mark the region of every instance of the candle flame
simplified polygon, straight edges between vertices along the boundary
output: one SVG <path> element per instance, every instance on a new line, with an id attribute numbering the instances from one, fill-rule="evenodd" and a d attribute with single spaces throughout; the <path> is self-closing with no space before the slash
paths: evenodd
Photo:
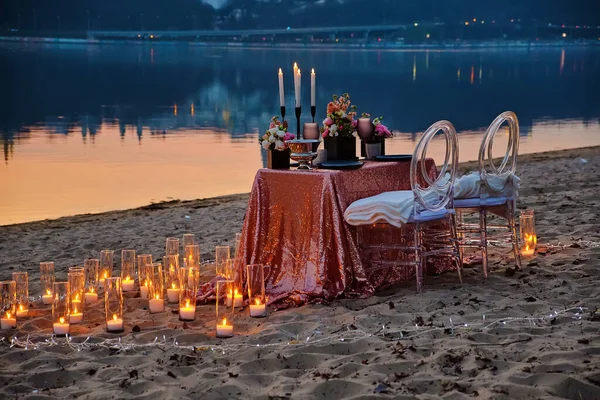
<path id="1" fill-rule="evenodd" d="M 130 276 L 126 276 L 125 281 L 129 281 L 130 280 Z"/>
<path id="2" fill-rule="evenodd" d="M 59 320 L 60 324 L 64 324 L 65 320 L 65 319 L 64 317 L 60 317 Z"/>
<path id="3" fill-rule="evenodd" d="M 79 294 L 76 294 L 75 299 L 76 301 L 79 300 Z"/>
<path id="4" fill-rule="evenodd" d="M 23 306 L 21 305 L 19 305 L 19 311 L 23 311 Z"/>
<path id="5" fill-rule="evenodd" d="M 90 289 L 90 293 L 94 293 L 94 287 L 91 287 Z"/>
<path id="6" fill-rule="evenodd" d="M 283 75 L 282 70 L 283 69 L 279 68 L 279 73 L 278 71 L 279 75 Z"/>
<path id="7" fill-rule="evenodd" d="M 255 300 L 255 304 L 257 305 L 261 305 L 261 303 L 260 299 L 256 298 Z"/>
<path id="8" fill-rule="evenodd" d="M 238 295 L 238 291 L 236 288 L 234 291 L 234 296 L 237 296 Z"/>
<path id="9" fill-rule="evenodd" d="M 50 289 L 46 289 L 46 293 L 47 295 L 51 295 L 52 293 Z"/>
<path id="10" fill-rule="evenodd" d="M 188 299 L 186 299 L 186 308 L 190 306 L 190 300 Z"/>
<path id="11" fill-rule="evenodd" d="M 293 68 L 295 69 L 298 69 L 297 63 L 295 61 L 294 64 Z"/>
<path id="12" fill-rule="evenodd" d="M 297 75 L 300 76 L 301 75 L 301 71 L 298 67 L 297 71 Z"/>
<path id="13" fill-rule="evenodd" d="M 225 326 L 227 325 L 227 321 L 226 318 L 223 318 L 222 325 Z"/>
<path id="14" fill-rule="evenodd" d="M 176 284 L 172 283 L 172 289 L 176 289 L 175 285 Z"/>
<path id="15" fill-rule="evenodd" d="M 117 315 L 115 314 L 113 314 L 113 321 L 117 321 Z"/>
<path id="16" fill-rule="evenodd" d="M 6 313 L 6 318 L 9 319 L 10 319 L 11 315 L 11 314 L 8 310 Z"/>
<path id="17" fill-rule="evenodd" d="M 315 74 L 315 71 L 313 67 L 311 70 L 311 74 Z"/>
<path id="18" fill-rule="evenodd" d="M 108 273 L 106 270 L 104 273 L 104 279 L 108 278 Z"/>
<path id="19" fill-rule="evenodd" d="M 155 299 L 159 300 L 160 298 L 159 299 L 159 294 L 155 294 Z"/>
<path id="20" fill-rule="evenodd" d="M 77 308 L 75 305 L 73 314 L 77 314 Z"/>

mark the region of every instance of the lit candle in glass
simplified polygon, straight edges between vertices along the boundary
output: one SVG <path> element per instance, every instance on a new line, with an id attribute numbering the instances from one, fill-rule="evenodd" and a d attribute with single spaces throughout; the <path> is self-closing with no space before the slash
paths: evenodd
<path id="1" fill-rule="evenodd" d="M 69 333 L 69 326 L 70 328 L 69 320 L 71 300 L 70 282 L 55 282 L 53 286 L 54 300 L 53 298 L 52 312 L 53 330 L 55 335 L 65 335 Z"/>
<path id="2" fill-rule="evenodd" d="M 29 306 L 28 278 L 28 272 L 12 272 L 12 279 L 16 284 L 16 306 L 17 304 L 16 316 L 20 318 L 26 317 L 28 316 Z"/>
<path id="3" fill-rule="evenodd" d="M 41 284 L 42 302 L 47 305 L 52 304 L 53 298 L 52 290 L 55 279 L 54 268 L 54 262 L 40 262 L 40 278 Z"/>
<path id="4" fill-rule="evenodd" d="M 77 305 L 73 304 L 73 310 L 69 316 L 69 323 L 74 324 L 76 324 L 82 322 L 83 318 L 83 314 L 80 309 Z"/>
<path id="5" fill-rule="evenodd" d="M 249 305 L 250 311 L 250 316 L 253 317 L 262 317 L 266 315 L 266 305 L 261 303 L 260 299 L 256 298 L 255 299 L 255 304 L 251 304 Z"/>
<path id="6" fill-rule="evenodd" d="M 99 282 L 100 286 L 104 287 L 105 279 L 113 277 L 112 276 L 114 261 L 114 250 L 103 250 L 100 252 L 99 273 Z"/>
<path id="7" fill-rule="evenodd" d="M 253 264 L 251 265 L 247 265 L 246 269 L 247 273 L 247 283 L 249 303 L 250 317 L 266 317 L 266 299 L 264 277 L 264 271 L 265 267 L 261 264 Z"/>
<path id="8" fill-rule="evenodd" d="M 238 293 L 238 289 L 234 289 L 227 293 L 226 305 L 228 306 L 232 306 L 232 301 L 233 303 L 233 307 L 237 308 L 238 307 L 242 307 L 243 305 L 243 295 L 240 293 Z"/>
<path id="9" fill-rule="evenodd" d="M 123 297 L 120 277 L 115 277 L 113 278 L 107 278 L 105 282 L 104 300 L 105 304 L 106 328 L 108 332 L 117 333 L 123 331 Z"/>
<path id="10" fill-rule="evenodd" d="M 67 323 L 64 317 L 60 317 L 58 321 L 53 323 L 53 328 L 54 334 L 59 335 L 65 335 L 69 333 L 70 325 L 68 321 Z"/>
<path id="11" fill-rule="evenodd" d="M 42 295 L 42 300 L 43 304 L 52 304 L 53 300 L 53 295 L 51 290 L 50 289 L 46 289 L 46 293 Z"/>
<path id="12" fill-rule="evenodd" d="M 134 281 L 130 276 L 126 276 L 122 281 L 123 292 L 124 291 L 133 291 L 134 289 Z"/>
<path id="13" fill-rule="evenodd" d="M 157 293 L 154 297 L 149 300 L 149 309 L 151 313 L 156 313 L 165 311 L 164 310 L 164 301 Z"/>
<path id="14" fill-rule="evenodd" d="M 113 314 L 112 318 L 111 319 L 107 319 L 107 331 L 112 332 L 119 332 L 123 331 L 123 319 L 118 317 L 117 314 Z"/>
<path id="15" fill-rule="evenodd" d="M 99 266 L 100 264 L 99 259 L 84 259 L 85 282 L 84 297 L 86 303 L 95 303 L 98 299 L 99 281 L 98 283 L 99 273 Z"/>
<path id="16" fill-rule="evenodd" d="M 149 289 L 148 293 L 149 303 L 149 309 L 150 313 L 156 313 L 164 311 L 164 278 L 162 270 L 162 265 L 159 261 L 159 263 L 152 263 L 152 269 L 148 271 L 150 280 L 149 283 Z"/>
<path id="17" fill-rule="evenodd" d="M 521 250 L 521 255 L 525 257 L 529 257 L 534 256 L 537 243 L 537 236 L 535 228 L 534 211 L 532 210 L 523 210 L 519 216 L 519 220 L 521 239 L 523 243 Z"/>
<path id="18" fill-rule="evenodd" d="M 147 299 L 148 297 L 148 282 L 149 281 L 145 280 L 140 287 L 140 297 L 144 299 Z"/>
<path id="19" fill-rule="evenodd" d="M 216 336 L 220 338 L 228 338 L 233 336 L 233 325 L 228 324 L 227 318 L 223 318 L 221 324 L 217 325 L 216 332 Z"/>
<path id="20" fill-rule="evenodd" d="M 85 299 L 86 303 L 93 303 L 97 301 L 98 299 L 98 294 L 95 292 L 93 287 L 90 287 L 88 292 L 85 293 Z"/>
<path id="21" fill-rule="evenodd" d="M 182 308 L 180 305 L 179 312 L 179 316 L 181 320 L 190 321 L 195 319 L 195 314 L 196 308 L 195 306 L 190 304 L 190 300 L 188 299 L 187 298 L 186 302 Z"/>
<path id="22" fill-rule="evenodd" d="M 133 291 L 135 287 L 135 274 L 136 254 L 136 250 L 122 250 L 121 255 L 121 273 L 122 281 L 121 283 L 123 291 Z"/>
<path id="23" fill-rule="evenodd" d="M 178 302 L 179 298 L 180 290 L 178 287 L 176 287 L 175 283 L 171 283 L 171 287 L 167 289 L 167 294 L 168 300 L 170 303 L 174 303 Z"/>
<path id="24" fill-rule="evenodd" d="M 21 304 L 19 304 L 19 305 L 16 312 L 16 316 L 20 318 L 23 317 L 27 317 L 28 315 L 28 309 L 24 309 L 23 305 Z"/>
<path id="25" fill-rule="evenodd" d="M 182 285 L 182 282 L 180 278 L 180 271 L 179 264 L 177 256 L 170 255 L 163 257 L 163 266 L 165 269 L 165 284 L 167 288 L 167 298 L 170 303 L 177 303 L 179 300 L 180 289 Z M 189 243 L 193 236 L 192 234 L 186 234 L 184 237 L 184 243 Z"/>
<path id="26" fill-rule="evenodd" d="M 7 329 L 16 328 L 17 324 L 15 316 L 9 311 L 8 310 L 0 320 L 1 325 L 1 329 Z"/>

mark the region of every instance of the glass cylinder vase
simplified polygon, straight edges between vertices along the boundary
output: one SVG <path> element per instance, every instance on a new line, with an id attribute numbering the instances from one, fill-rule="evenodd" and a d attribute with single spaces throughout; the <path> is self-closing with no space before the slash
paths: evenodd
<path id="1" fill-rule="evenodd" d="M 148 290 L 149 308 L 150 313 L 157 313 L 164 312 L 165 308 L 164 303 L 164 277 L 161 263 L 152 263 L 152 269 L 150 279 Z"/>
<path id="2" fill-rule="evenodd" d="M 179 319 L 185 321 L 191 321 L 195 319 L 196 307 L 196 301 L 199 282 L 199 270 L 192 268 L 181 268 L 180 273 L 180 279 L 182 283 L 182 288 L 179 297 Z"/>
<path id="3" fill-rule="evenodd" d="M 182 288 L 182 283 L 180 274 L 180 270 L 178 262 L 178 257 L 173 255 L 168 256 L 163 256 L 163 268 L 165 271 L 165 284 L 167 291 L 167 299 L 169 303 L 175 303 L 179 302 L 179 295 Z"/>
<path id="4" fill-rule="evenodd" d="M 112 277 L 113 272 L 114 260 L 114 250 L 102 250 L 100 253 L 99 276 L 99 285 L 102 286 L 104 285 L 104 279 Z"/>
<path id="5" fill-rule="evenodd" d="M 0 281 L 0 321 L 2 330 L 6 329 L 17 328 L 16 313 L 16 281 Z"/>
<path id="6" fill-rule="evenodd" d="M 233 336 L 234 332 L 232 317 L 234 310 L 233 305 L 227 305 L 227 294 L 233 290 L 233 281 L 229 280 L 218 280 L 216 284 L 216 303 L 215 307 L 216 311 L 216 338 L 228 338 Z"/>
<path id="7" fill-rule="evenodd" d="M 28 273 L 19 271 L 20 272 L 12 272 L 12 279 L 16 284 L 16 318 L 22 318 L 27 317 L 29 313 L 29 302 L 28 279 Z"/>
<path id="8" fill-rule="evenodd" d="M 70 328 L 69 318 L 70 312 L 70 287 L 69 282 L 55 282 L 53 285 L 53 293 L 54 295 L 52 307 L 52 312 L 53 332 L 57 335 L 68 335 Z"/>
<path id="9" fill-rule="evenodd" d="M 83 321 L 84 303 L 85 279 L 84 268 L 78 267 L 70 267 L 68 274 L 68 280 L 70 292 L 69 319 L 69 324 L 76 324 Z"/>
<path id="10" fill-rule="evenodd" d="M 105 314 L 106 322 L 106 331 L 113 333 L 119 333 L 124 331 L 123 299 L 123 294 L 121 282 L 121 277 L 112 277 L 105 280 L 104 291 Z"/>
<path id="11" fill-rule="evenodd" d="M 247 265 L 247 283 L 250 317 L 264 317 L 267 315 L 266 304 L 265 283 L 264 278 L 264 266 L 261 264 L 254 264 L 250 265 Z"/>
<path id="12" fill-rule="evenodd" d="M 42 303 L 46 305 L 52 304 L 53 300 L 53 285 L 55 281 L 54 262 L 40 262 L 40 271 L 41 293 Z"/>
<path id="13" fill-rule="evenodd" d="M 225 274 L 225 278 L 233 282 L 231 286 L 230 290 L 227 294 L 227 300 L 226 302 L 228 306 L 233 304 L 233 308 L 243 307 L 243 290 L 242 271 L 238 268 L 238 264 L 235 259 L 229 259 L 226 261 Z"/>
<path id="14" fill-rule="evenodd" d="M 135 290 L 135 272 L 136 250 L 122 250 L 121 255 L 121 276 L 122 280 L 121 282 L 122 288 L 124 292 L 130 292 Z"/>
<path id="15" fill-rule="evenodd" d="M 522 243 L 521 251 L 521 255 L 525 257 L 530 257 L 534 256 L 535 251 L 537 243 L 537 236 L 535 227 L 535 223 L 534 210 L 523 210 L 519 217 L 520 235 Z"/>
<path id="16" fill-rule="evenodd" d="M 84 297 L 85 302 L 89 304 L 94 303 L 98 301 L 99 281 L 99 267 L 100 263 L 99 259 L 84 259 L 84 274 L 85 278 Z"/>
<path id="17" fill-rule="evenodd" d="M 215 251 L 215 259 L 216 277 L 226 277 L 226 262 L 230 257 L 230 246 L 216 246 Z"/>
<path id="18" fill-rule="evenodd" d="M 180 239 L 171 237 L 166 239 L 166 250 L 165 254 L 168 255 L 178 255 L 180 254 L 179 249 L 179 240 Z"/>
<path id="19" fill-rule="evenodd" d="M 152 269 L 152 255 L 148 254 L 137 255 L 137 262 L 138 276 L 140 291 L 140 297 L 144 299 L 148 299 L 148 291 L 150 276 L 149 278 L 149 273 Z"/>
<path id="20" fill-rule="evenodd" d="M 196 244 L 195 239 L 195 235 L 193 234 L 187 233 L 189 234 L 184 234 L 183 237 L 182 245 L 184 249 L 187 247 L 187 246 Z"/>

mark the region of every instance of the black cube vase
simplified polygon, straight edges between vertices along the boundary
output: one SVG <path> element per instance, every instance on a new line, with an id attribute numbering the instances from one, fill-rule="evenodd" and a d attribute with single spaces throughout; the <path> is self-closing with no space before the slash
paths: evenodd
<path id="1" fill-rule="evenodd" d="M 366 142 L 370 143 L 377 142 L 381 143 L 381 155 L 385 155 L 385 138 L 380 136 L 374 136 L 374 137 L 368 140 L 361 140 L 361 157 L 366 157 L 366 151 L 365 144 Z"/>
<path id="2" fill-rule="evenodd" d="M 282 151 L 274 150 L 267 150 L 267 167 L 270 169 L 290 169 L 290 150 L 289 148 Z"/>
<path id="3" fill-rule="evenodd" d="M 356 160 L 356 138 L 353 137 L 349 138 L 333 137 L 329 138 L 329 137 L 324 139 L 324 145 L 327 152 L 327 160 Z"/>

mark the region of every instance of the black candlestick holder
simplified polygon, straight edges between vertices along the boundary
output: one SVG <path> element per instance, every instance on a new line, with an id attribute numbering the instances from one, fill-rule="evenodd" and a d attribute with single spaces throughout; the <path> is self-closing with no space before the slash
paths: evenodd
<path id="1" fill-rule="evenodd" d="M 295 113 L 297 120 L 297 138 L 300 138 L 300 122 L 301 110 L 301 106 L 296 106 L 295 109 Z"/>
<path id="2" fill-rule="evenodd" d="M 311 106 L 311 111 L 312 121 L 314 124 L 315 120 L 316 110 L 316 106 L 312 105 L 314 106 Z"/>
<path id="3" fill-rule="evenodd" d="M 282 122 L 285 121 L 286 109 L 286 107 L 285 106 L 281 106 L 280 109 L 281 112 Z"/>

